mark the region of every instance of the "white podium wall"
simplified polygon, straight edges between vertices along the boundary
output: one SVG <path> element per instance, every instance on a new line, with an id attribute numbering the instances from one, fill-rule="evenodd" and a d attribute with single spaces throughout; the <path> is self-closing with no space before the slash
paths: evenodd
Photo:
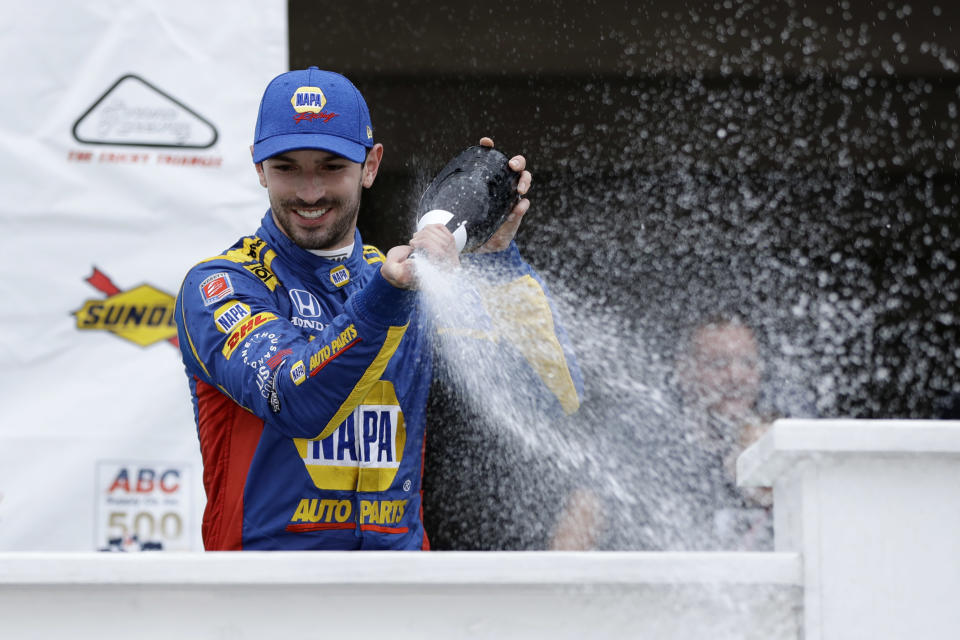
<path id="1" fill-rule="evenodd" d="M 748 486 L 774 486 L 775 550 L 801 554 L 804 566 L 804 629 L 807 640 L 876 640 L 908 638 L 945 639 L 960 637 L 960 514 L 960 422 L 952 421 L 781 420 L 738 460 L 738 482 Z"/>
<path id="2" fill-rule="evenodd" d="M 500 552 L 363 552 L 222 552 L 214 553 L 79 554 L 0 554 L 0 626 L 10 638 L 140 638 L 243 639 L 287 637 L 495 638 L 623 638 L 757 640 L 800 637 L 801 567 L 797 554 Z"/>
<path id="3" fill-rule="evenodd" d="M 775 553 L 461 552 L 399 553 L 282 552 L 110 554 L 82 553 L 0 553 L 0 636 L 22 638 L 110 638 L 264 638 L 296 633 L 310 637 L 337 633 L 388 634 L 394 638 L 599 638 L 819 640 L 955 639 L 960 624 L 960 470 L 960 422 L 896 421 L 781 421 L 737 460 L 741 485 L 774 487 Z"/>

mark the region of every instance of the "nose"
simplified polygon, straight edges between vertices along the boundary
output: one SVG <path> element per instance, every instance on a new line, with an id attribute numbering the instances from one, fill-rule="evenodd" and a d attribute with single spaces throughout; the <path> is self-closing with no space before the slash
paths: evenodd
<path id="1" fill-rule="evenodd" d="M 296 196 L 305 203 L 312 204 L 317 202 L 322 199 L 325 194 L 325 185 L 322 177 L 318 174 L 310 172 L 303 175 L 298 183 L 296 191 Z"/>
<path id="2" fill-rule="evenodd" d="M 741 379 L 750 380 L 759 377 L 761 366 L 755 357 L 744 356 L 735 360 L 735 375 Z"/>

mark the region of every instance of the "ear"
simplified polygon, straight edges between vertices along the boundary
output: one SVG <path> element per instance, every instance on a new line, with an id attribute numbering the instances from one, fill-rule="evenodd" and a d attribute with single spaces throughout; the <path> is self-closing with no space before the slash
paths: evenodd
<path id="1" fill-rule="evenodd" d="M 266 179 L 263 170 L 262 162 L 255 164 L 255 168 L 257 172 L 260 184 L 265 188 L 267 187 Z M 254 149 L 253 145 L 250 145 L 250 149 L 251 157 L 253 156 Z"/>
<path id="2" fill-rule="evenodd" d="M 383 145 L 377 142 L 368 152 L 362 168 L 362 186 L 369 189 L 373 184 L 377 174 L 383 155 Z"/>

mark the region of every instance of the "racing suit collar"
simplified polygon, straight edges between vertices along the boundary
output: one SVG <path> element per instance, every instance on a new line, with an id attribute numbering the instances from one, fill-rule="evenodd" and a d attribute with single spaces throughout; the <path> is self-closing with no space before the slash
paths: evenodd
<path id="1" fill-rule="evenodd" d="M 354 244 L 352 254 L 343 260 L 333 260 L 318 256 L 298 246 L 278 228 L 273 218 L 272 210 L 268 209 L 262 220 L 260 229 L 256 233 L 270 245 L 275 248 L 289 266 L 302 274 L 311 276 L 328 291 L 335 291 L 344 287 L 343 274 L 338 278 L 330 273 L 335 270 L 339 273 L 342 271 L 341 267 L 345 267 L 348 279 L 354 275 L 359 276 L 364 259 L 362 239 L 358 230 L 354 229 Z"/>

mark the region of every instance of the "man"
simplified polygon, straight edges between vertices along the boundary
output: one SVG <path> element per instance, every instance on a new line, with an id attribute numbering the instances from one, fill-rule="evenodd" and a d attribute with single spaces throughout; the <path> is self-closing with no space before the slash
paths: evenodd
<path id="1" fill-rule="evenodd" d="M 753 329 L 735 316 L 718 316 L 698 325 L 691 334 L 687 348 L 678 361 L 680 384 L 686 403 L 700 411 L 719 417 L 727 421 L 740 424 L 758 422 L 757 409 L 763 365 L 760 359 L 758 345 Z"/>
<path id="2" fill-rule="evenodd" d="M 682 340 L 670 386 L 674 398 L 654 412 L 644 407 L 618 407 L 615 413 L 620 419 L 612 436 L 617 445 L 609 447 L 624 456 L 613 456 L 611 473 L 633 490 L 623 495 L 606 487 L 578 487 L 571 491 L 558 519 L 551 545 L 555 549 L 766 550 L 772 548 L 772 497 L 769 490 L 740 488 L 736 484 L 735 459 L 766 430 L 774 416 L 766 414 L 759 405 L 764 369 L 756 334 L 750 326 L 734 315 L 720 315 L 698 322 Z"/>
<path id="3" fill-rule="evenodd" d="M 419 294 L 414 249 L 434 263 L 456 269 L 460 259 L 453 236 L 443 225 L 430 225 L 386 254 L 362 242 L 356 225 L 362 189 L 372 187 L 385 149 L 374 140 L 368 109 L 360 92 L 342 75 L 313 68 L 283 73 L 268 84 L 262 99 L 251 152 L 260 182 L 267 190 L 270 205 L 257 232 L 189 270 L 177 299 L 177 320 L 181 349 L 193 396 L 207 497 L 202 534 L 206 549 L 428 549 L 421 516 L 421 483 L 425 412 L 433 371 L 435 328 Z M 496 286 L 522 279 L 546 298 L 538 278 L 520 257 L 513 238 L 530 201 L 521 198 L 506 221 L 473 260 L 490 268 Z M 555 348 L 530 366 L 547 361 L 553 378 L 541 388 L 568 412 L 579 403 L 579 378 L 568 351 L 554 338 Z M 517 190 L 524 195 L 532 180 L 521 155 L 510 159 L 510 168 L 521 173 Z M 495 326 L 478 304 L 475 327 Z M 498 349 L 511 350 L 512 344 L 493 335 Z M 564 375 L 557 381 L 557 362 L 562 363 Z"/>
<path id="4" fill-rule="evenodd" d="M 702 473 L 711 478 L 709 491 L 704 492 L 703 503 L 711 506 L 710 535 L 721 548 L 760 550 L 772 548 L 772 492 L 765 488 L 736 487 L 736 461 L 740 454 L 763 435 L 776 416 L 765 411 L 759 404 L 764 369 L 754 329 L 737 316 L 720 314 L 699 324 L 690 335 L 686 349 L 679 359 L 677 369 L 689 445 L 700 453 Z"/>

